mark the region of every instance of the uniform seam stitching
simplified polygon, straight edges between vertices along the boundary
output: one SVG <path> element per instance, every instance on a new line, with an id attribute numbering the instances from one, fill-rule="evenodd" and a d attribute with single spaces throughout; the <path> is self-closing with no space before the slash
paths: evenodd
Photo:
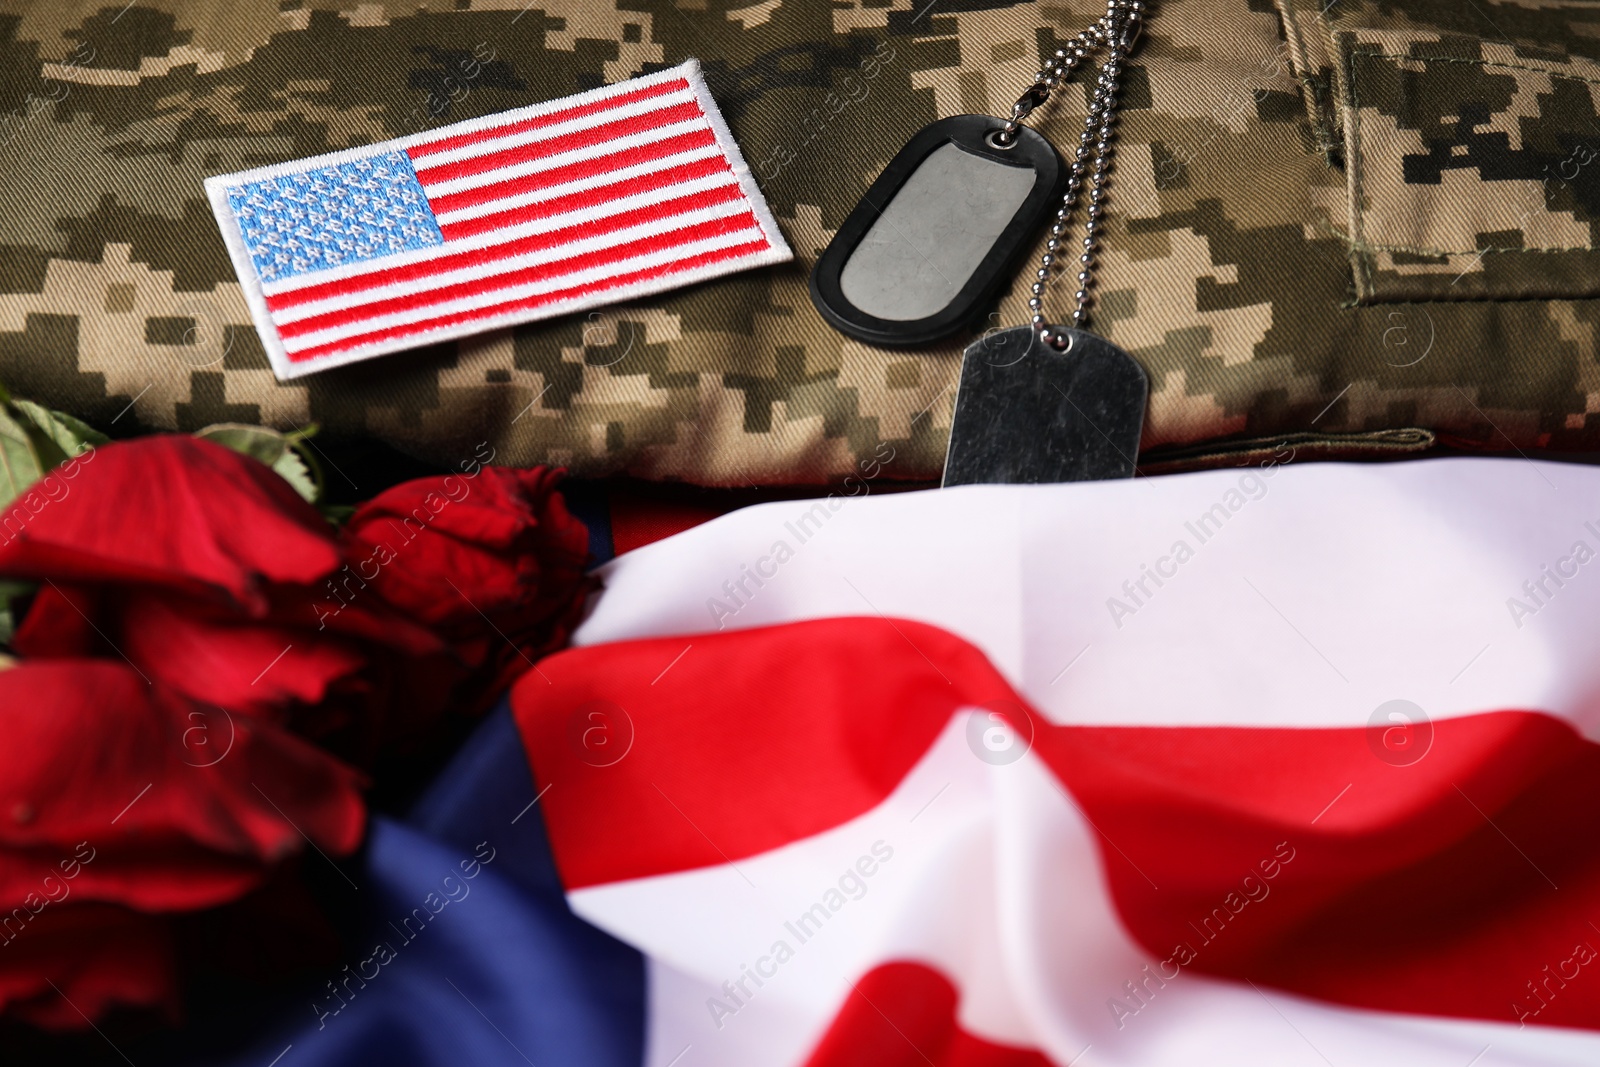
<path id="1" fill-rule="evenodd" d="M 1341 48 L 1336 38 L 1332 40 L 1335 56 L 1344 55 L 1339 63 L 1349 100 L 1349 106 L 1345 121 L 1350 187 L 1350 232 L 1347 238 L 1351 252 L 1355 253 L 1353 267 L 1357 302 L 1362 301 L 1363 294 L 1375 298 L 1376 292 L 1373 282 L 1371 257 L 1362 253 L 1365 242 L 1364 147 L 1365 142 L 1362 133 L 1362 118 L 1356 81 L 1355 65 L 1351 60 L 1352 48 Z"/>
<path id="2" fill-rule="evenodd" d="M 1311 72 L 1313 67 L 1306 40 L 1306 35 L 1293 12 L 1289 10 L 1285 0 L 1274 0 L 1290 54 L 1295 76 L 1301 87 L 1308 115 L 1313 124 L 1319 145 L 1325 153 L 1338 144 L 1338 118 L 1331 88 L 1326 94 Z"/>
<path id="3" fill-rule="evenodd" d="M 1437 55 L 1431 56 L 1427 55 L 1421 56 L 1393 53 L 1377 50 L 1367 50 L 1353 47 L 1349 49 L 1349 55 L 1429 63 L 1437 62 L 1494 67 L 1540 73 L 1600 85 L 1600 77 L 1588 77 L 1578 74 L 1550 68 L 1575 62 L 1574 60 L 1550 61 L 1550 67 L 1540 67 L 1494 60 Z M 1352 104 L 1356 103 L 1352 86 Z"/>
<path id="4" fill-rule="evenodd" d="M 1333 5 L 1327 4 L 1314 17 L 1320 24 L 1327 41 L 1330 76 L 1330 99 L 1341 101 L 1346 90 L 1344 64 L 1340 58 L 1340 47 L 1335 23 L 1327 14 Z M 1344 131 L 1343 127 L 1349 120 L 1349 116 L 1341 115 L 1336 106 L 1333 113 L 1336 126 L 1336 132 L 1342 135 Z"/>
<path id="5" fill-rule="evenodd" d="M 1447 256 L 1486 254 L 1498 254 L 1518 252 L 1539 253 L 1573 252 L 1596 253 L 1600 250 L 1592 246 L 1553 246 L 1549 247 L 1501 246 L 1455 250 L 1446 250 L 1410 245 L 1373 243 L 1351 240 L 1352 248 L 1359 252 L 1408 252 L 1420 255 Z"/>
<path id="6" fill-rule="evenodd" d="M 1456 304 L 1472 304 L 1495 305 L 1510 303 L 1522 303 L 1539 302 L 1549 305 L 1600 305 L 1600 296 L 1582 296 L 1569 294 L 1529 293 L 1510 294 L 1470 294 L 1458 297 L 1446 296 L 1419 297 L 1402 299 L 1393 297 L 1375 295 L 1369 298 L 1360 298 L 1339 304 L 1341 310 L 1359 310 L 1398 305 L 1403 306 L 1434 306 Z"/>

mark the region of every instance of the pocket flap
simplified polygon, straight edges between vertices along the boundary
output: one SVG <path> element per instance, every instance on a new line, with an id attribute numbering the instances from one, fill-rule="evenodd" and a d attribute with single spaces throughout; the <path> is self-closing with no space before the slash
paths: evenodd
<path id="1" fill-rule="evenodd" d="M 1335 45 L 1340 63 L 1350 196 L 1350 230 L 1358 302 L 1469 299 L 1574 298 L 1600 296 L 1600 62 L 1461 37 L 1364 30 L 1337 34 Z"/>

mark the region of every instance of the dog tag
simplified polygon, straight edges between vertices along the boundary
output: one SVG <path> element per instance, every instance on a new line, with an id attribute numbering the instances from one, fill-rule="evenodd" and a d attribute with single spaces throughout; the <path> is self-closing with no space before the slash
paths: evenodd
<path id="1" fill-rule="evenodd" d="M 1023 326 L 988 334 L 965 349 L 942 485 L 1048 483 L 1133 477 L 1148 394 L 1148 376 L 1136 360 L 1106 340 L 1082 330 L 1051 327 L 1071 341 L 1064 352 L 1041 340 L 1034 328 Z"/>
<path id="2" fill-rule="evenodd" d="M 1009 146 L 994 138 L 1005 122 L 988 116 L 964 115 L 938 121 L 919 132 L 886 167 L 847 218 L 815 266 L 810 281 L 812 299 L 827 322 L 852 337 L 877 345 L 923 344 L 950 335 L 972 323 L 1005 280 L 1062 193 L 1065 174 L 1054 148 L 1042 136 L 1023 126 Z"/>

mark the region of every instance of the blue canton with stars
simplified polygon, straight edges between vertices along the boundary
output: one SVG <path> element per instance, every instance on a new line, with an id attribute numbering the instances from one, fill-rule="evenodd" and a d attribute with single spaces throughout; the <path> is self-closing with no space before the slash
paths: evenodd
<path id="1" fill-rule="evenodd" d="M 444 239 L 408 156 L 400 150 L 368 158 L 241 185 L 228 190 L 229 202 L 262 282 L 279 281 L 317 271 L 442 244 Z"/>

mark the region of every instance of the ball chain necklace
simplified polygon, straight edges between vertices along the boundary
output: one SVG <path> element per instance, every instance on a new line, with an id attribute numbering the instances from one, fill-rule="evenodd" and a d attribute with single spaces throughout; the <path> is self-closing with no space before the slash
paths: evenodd
<path id="1" fill-rule="evenodd" d="M 1146 373 L 1129 355 L 1087 329 L 1106 211 L 1122 76 L 1147 12 L 1144 0 L 1107 0 L 1106 13 L 1055 52 L 1016 101 L 1008 118 L 964 114 L 935 122 L 915 135 L 874 182 L 819 259 L 811 279 L 812 297 L 822 315 L 840 331 L 876 345 L 925 344 L 969 326 L 992 298 L 1047 216 L 1051 218 L 1046 245 L 1030 285 L 1030 324 L 988 333 L 965 350 L 943 484 L 1070 481 L 1132 476 L 1148 392 Z M 1022 123 L 1090 59 L 1104 54 L 1076 151 L 1065 168 L 1050 142 Z M 1044 311 L 1049 284 L 1064 272 L 1076 276 L 1071 325 L 1054 325 Z M 1063 251 L 1088 184 L 1077 254 Z"/>

